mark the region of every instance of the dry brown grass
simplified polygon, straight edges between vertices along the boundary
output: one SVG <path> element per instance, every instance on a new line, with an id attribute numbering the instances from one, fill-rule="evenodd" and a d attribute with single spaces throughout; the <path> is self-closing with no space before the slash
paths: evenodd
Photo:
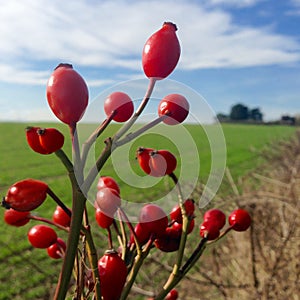
<path id="1" fill-rule="evenodd" d="M 180 299 L 198 299 L 205 300 L 232 299 L 247 300 L 262 299 L 295 300 L 300 299 L 300 194 L 300 131 L 295 138 L 287 143 L 281 143 L 271 151 L 261 154 L 268 158 L 268 163 L 259 169 L 243 178 L 235 185 L 227 169 L 227 177 L 223 182 L 230 187 L 231 193 L 224 199 L 217 196 L 212 206 L 221 208 L 228 212 L 238 206 L 247 209 L 251 214 L 253 221 L 251 228 L 245 233 L 231 232 L 225 238 L 213 245 L 209 246 L 197 265 L 179 285 Z M 166 275 L 172 262 L 172 256 L 162 253 L 152 256 L 152 266 L 145 266 L 146 273 L 141 273 L 141 287 L 147 291 L 153 286 L 153 281 L 158 282 Z M 198 239 L 198 228 L 191 241 Z"/>

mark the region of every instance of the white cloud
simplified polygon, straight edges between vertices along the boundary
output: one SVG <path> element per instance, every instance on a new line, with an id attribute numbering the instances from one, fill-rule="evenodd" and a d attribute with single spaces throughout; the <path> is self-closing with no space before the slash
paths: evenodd
<path id="1" fill-rule="evenodd" d="M 207 4 L 212 5 L 220 5 L 236 7 L 240 8 L 241 7 L 247 7 L 256 5 L 257 3 L 265 1 L 266 0 L 206 0 Z"/>
<path id="2" fill-rule="evenodd" d="M 235 25 L 229 13 L 216 8 L 207 9 L 199 3 L 184 1 L 121 1 L 61 1 L 57 0 L 49 1 L 42 0 L 0 1 L 1 6 L 0 17 L 0 81 L 33 84 L 45 84 L 50 72 L 42 62 L 55 62 L 67 61 L 78 65 L 111 68 L 119 67 L 129 69 L 136 73 L 141 70 L 140 59 L 142 48 L 146 40 L 154 31 L 158 30 L 164 21 L 169 20 L 175 22 L 179 27 L 178 33 L 182 46 L 182 53 L 179 68 L 188 69 L 223 67 L 238 67 L 292 63 L 300 60 L 299 47 L 299 42 L 290 37 L 277 34 L 266 28 L 240 27 Z M 227 0 L 233 5 L 238 5 L 248 6 L 253 5 L 259 0 Z M 95 85 L 104 83 L 96 79 L 90 80 Z M 226 0 L 212 0 L 209 2 L 217 4 Z"/>

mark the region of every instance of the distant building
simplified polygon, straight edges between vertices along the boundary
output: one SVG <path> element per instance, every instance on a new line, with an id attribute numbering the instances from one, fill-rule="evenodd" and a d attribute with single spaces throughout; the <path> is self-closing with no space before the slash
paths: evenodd
<path id="1" fill-rule="evenodd" d="M 284 115 L 281 117 L 280 124 L 287 125 L 295 125 L 296 123 L 296 119 L 295 117 L 291 117 L 287 115 Z"/>

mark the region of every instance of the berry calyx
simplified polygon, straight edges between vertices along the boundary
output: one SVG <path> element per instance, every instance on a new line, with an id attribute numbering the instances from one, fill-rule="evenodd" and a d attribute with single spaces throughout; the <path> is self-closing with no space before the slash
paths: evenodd
<path id="1" fill-rule="evenodd" d="M 49 154 L 49 153 L 41 144 L 38 132 L 38 131 L 42 129 L 39 127 L 34 127 L 30 126 L 25 129 L 26 137 L 27 142 L 30 148 L 34 151 L 41 154 Z"/>
<path id="2" fill-rule="evenodd" d="M 189 104 L 186 98 L 183 96 L 179 94 L 170 94 L 166 96 L 160 101 L 158 108 L 158 114 L 160 117 L 166 115 L 167 115 L 167 117 L 163 119 L 163 122 L 168 125 L 176 125 L 183 122 L 185 120 L 189 113 Z"/>
<path id="3" fill-rule="evenodd" d="M 232 211 L 228 218 L 229 223 L 231 227 L 233 230 L 241 232 L 241 231 L 245 231 L 250 227 L 251 223 L 251 218 L 249 214 L 246 210 L 241 209 L 237 209 L 233 211 Z"/>
<path id="4" fill-rule="evenodd" d="M 2 206 L 6 208 L 12 208 L 19 211 L 31 211 L 39 206 L 43 203 L 47 196 L 48 185 L 42 181 L 31 179 L 26 179 L 17 182 L 10 187 L 5 197 L 2 202 Z"/>
<path id="5" fill-rule="evenodd" d="M 155 151 L 150 152 L 150 158 L 149 163 L 151 170 L 150 175 L 156 177 L 161 177 L 167 175 L 169 175 L 174 172 L 175 168 L 176 170 L 177 162 L 176 158 L 170 151 L 166 150 L 159 150 Z"/>
<path id="6" fill-rule="evenodd" d="M 134 110 L 134 106 L 132 101 L 130 97 L 125 93 L 121 92 L 112 92 L 106 99 L 104 103 L 104 109 L 107 116 L 110 116 L 115 110 L 115 114 L 112 119 L 117 122 L 126 122 L 132 115 Z"/>
<path id="7" fill-rule="evenodd" d="M 44 128 L 46 129 L 41 129 L 37 130 L 38 135 L 40 144 L 45 150 L 49 154 L 57 151 L 63 147 L 64 143 L 64 136 L 60 131 L 55 128 Z"/>
<path id="8" fill-rule="evenodd" d="M 165 22 L 161 28 L 149 37 L 144 46 L 142 56 L 142 64 L 145 75 L 149 78 L 154 78 L 158 80 L 165 78 L 173 71 L 177 64 L 180 56 L 180 46 L 179 41 L 176 34 L 177 29 L 176 25 L 170 22 Z"/>
<path id="9" fill-rule="evenodd" d="M 149 148 L 139 147 L 136 153 L 136 156 L 139 164 L 141 168 L 145 173 L 149 175 L 151 173 L 150 160 L 150 155 L 154 150 L 153 148 Z"/>
<path id="10" fill-rule="evenodd" d="M 49 247 L 57 241 L 57 235 L 53 228 L 50 227 L 45 225 L 36 225 L 30 229 L 27 235 L 29 241 L 33 247 L 38 248 L 47 248 Z"/>

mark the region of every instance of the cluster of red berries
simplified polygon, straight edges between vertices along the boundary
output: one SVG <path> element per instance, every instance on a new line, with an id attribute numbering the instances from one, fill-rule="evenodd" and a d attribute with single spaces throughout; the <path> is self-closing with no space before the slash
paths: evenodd
<path id="1" fill-rule="evenodd" d="M 80 236 L 86 236 L 87 251 L 93 251 L 93 255 L 89 255 L 90 268 L 77 273 L 85 275 L 85 280 L 75 280 L 78 284 L 84 281 L 89 293 L 94 292 L 95 299 L 112 300 L 125 299 L 130 291 L 143 260 L 153 247 L 165 252 L 178 251 L 179 261 L 183 260 L 183 252 L 180 245 L 185 245 L 186 237 L 194 230 L 196 217 L 195 202 L 191 199 L 183 199 L 179 189 L 179 203 L 168 214 L 159 206 L 153 203 L 144 204 L 139 213 L 137 225 L 133 226 L 123 210 L 119 185 L 114 178 L 107 176 L 99 176 L 95 198 L 95 220 L 100 227 L 108 231 L 109 249 L 98 259 L 88 221 L 82 217 L 87 211 L 85 206 L 86 198 L 84 194 L 96 178 L 111 152 L 113 142 L 116 147 L 125 143 L 142 132 L 123 137 L 142 112 L 150 98 L 154 83 L 167 77 L 175 68 L 180 56 L 180 46 L 176 33 L 177 27 L 172 22 L 165 22 L 160 30 L 156 32 L 146 41 L 142 55 L 142 64 L 145 75 L 150 79 L 149 87 L 144 99 L 134 114 L 133 100 L 124 92 L 113 92 L 104 100 L 104 110 L 107 118 L 85 144 L 81 150 L 76 135 L 76 124 L 82 119 L 88 104 L 89 92 L 84 79 L 73 69 L 72 65 L 63 63 L 57 66 L 48 80 L 46 93 L 49 106 L 58 119 L 69 126 L 72 140 L 74 163 L 70 161 L 62 148 L 64 144 L 64 135 L 54 128 L 27 127 L 26 132 L 27 143 L 33 151 L 44 155 L 55 153 L 65 166 L 68 172 L 73 189 L 72 210 L 67 207 L 44 182 L 30 178 L 17 182 L 11 186 L 1 204 L 7 209 L 3 217 L 7 224 L 19 227 L 25 225 L 31 220 L 41 221 L 49 225 L 39 224 L 32 227 L 27 234 L 32 247 L 46 249 L 49 256 L 55 259 L 62 258 L 74 266 L 77 247 L 72 248 L 70 244 L 77 246 Z M 229 227 L 221 233 L 226 221 L 225 214 L 216 208 L 205 212 L 200 229 L 200 247 L 208 241 L 217 239 L 231 230 L 244 231 L 250 226 L 251 218 L 245 210 L 237 209 L 230 214 L 228 219 Z M 174 172 L 177 166 L 177 160 L 174 154 L 165 149 L 139 148 L 136 153 L 137 160 L 142 170 L 148 175 L 155 177 L 170 176 L 178 188 L 179 182 Z M 179 94 L 169 94 L 162 99 L 158 106 L 158 116 L 155 124 L 161 122 L 172 126 L 183 122 L 188 116 L 190 107 L 186 98 Z M 85 158 L 91 145 L 112 121 L 119 122 L 127 122 L 115 136 L 106 140 L 106 147 L 98 159 L 96 176 L 92 171 L 84 178 Z M 39 217 L 32 212 L 46 200 L 48 195 L 58 204 L 50 220 Z M 54 299 L 65 299 L 72 271 L 63 267 Z M 169 279 L 167 289 L 163 289 L 155 299 L 175 300 L 179 297 L 173 281 Z M 186 270 L 195 263 L 201 249 L 196 249 L 184 266 L 177 265 L 176 270 L 182 272 L 171 275 L 177 279 L 185 274 Z M 122 250 L 114 251 L 111 232 L 112 227 L 116 230 Z M 67 245 L 57 234 L 53 228 L 67 230 L 69 237 Z M 115 219 L 116 213 L 120 222 L 121 234 Z M 128 225 L 130 237 L 128 240 L 124 224 Z M 76 289 L 78 293 L 83 290 L 82 286 Z M 74 175 L 76 170 L 79 174 L 78 178 Z"/>

